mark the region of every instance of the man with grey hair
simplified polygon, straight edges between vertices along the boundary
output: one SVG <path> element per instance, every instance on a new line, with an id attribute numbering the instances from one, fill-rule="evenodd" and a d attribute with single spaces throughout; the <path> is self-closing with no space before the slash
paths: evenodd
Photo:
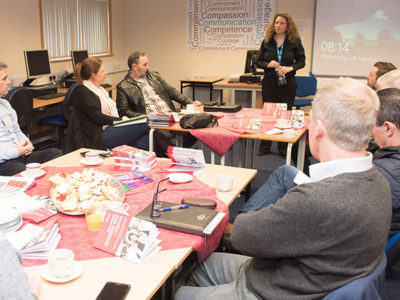
<path id="1" fill-rule="evenodd" d="M 396 69 L 386 73 L 377 79 L 376 86 L 375 86 L 377 91 L 388 88 L 395 88 L 400 89 L 400 69 Z"/>
<path id="2" fill-rule="evenodd" d="M 139 115 L 155 113 L 165 113 L 176 112 L 176 109 L 172 101 L 173 100 L 178 102 L 182 105 L 191 104 L 200 105 L 201 103 L 197 101 L 193 101 L 181 94 L 163 79 L 158 72 L 149 71 L 149 66 L 147 54 L 141 51 L 137 51 L 130 54 L 128 58 L 128 64 L 129 70 L 125 77 L 117 86 L 117 95 L 116 102 L 118 111 L 120 116 L 134 117 Z M 166 137 L 164 131 L 160 131 L 156 133 L 155 138 L 161 149 L 160 150 L 165 152 L 166 147 L 170 145 L 169 141 L 169 137 Z M 194 138 L 186 139 L 186 146 L 190 146 L 195 142 Z"/>
<path id="3" fill-rule="evenodd" d="M 43 163 L 47 161 L 62 155 L 62 153 L 59 149 L 53 148 L 37 151 L 33 151 L 34 147 L 30 141 L 20 129 L 18 122 L 16 113 L 8 101 L 2 98 L 7 94 L 11 83 L 6 72 L 7 65 L 3 63 L 0 63 L 0 118 L 2 122 L 0 124 L 0 175 L 10 176 L 21 172 L 26 169 L 26 164 L 33 162 Z"/>
<path id="4" fill-rule="evenodd" d="M 311 182 L 299 184 L 286 192 L 277 202 L 259 210 L 241 214 L 237 217 L 232 232 L 232 245 L 244 255 L 221 253 L 214 253 L 194 271 L 186 284 L 177 291 L 174 299 L 320 299 L 332 291 L 358 278 L 367 276 L 374 271 L 382 259 L 390 225 L 391 213 L 391 196 L 389 184 L 372 164 L 372 154 L 365 152 L 380 104 L 377 95 L 369 86 L 349 78 L 341 78 L 319 90 L 314 98 L 310 115 L 309 139 L 311 152 L 321 162 L 310 167 Z"/>

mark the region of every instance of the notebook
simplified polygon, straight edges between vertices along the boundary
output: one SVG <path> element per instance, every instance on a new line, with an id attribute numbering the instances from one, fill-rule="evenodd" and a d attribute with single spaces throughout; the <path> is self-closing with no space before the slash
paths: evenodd
<path id="1" fill-rule="evenodd" d="M 163 212 L 160 212 L 161 216 L 151 218 L 150 215 L 152 205 L 150 204 L 135 217 L 153 222 L 156 225 L 161 228 L 169 229 L 202 236 L 206 234 L 211 234 L 225 216 L 225 213 L 222 213 L 215 210 L 202 207 L 190 206 L 184 209 L 180 209 Z M 176 203 L 163 202 L 158 202 L 164 207 L 176 206 Z"/>

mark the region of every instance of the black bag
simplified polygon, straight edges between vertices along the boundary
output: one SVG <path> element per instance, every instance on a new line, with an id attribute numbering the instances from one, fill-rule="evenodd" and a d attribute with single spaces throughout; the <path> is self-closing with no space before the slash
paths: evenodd
<path id="1" fill-rule="evenodd" d="M 211 127 L 218 123 L 217 119 L 218 118 L 210 114 L 204 113 L 201 113 L 197 114 L 187 114 L 180 118 L 180 126 L 185 129 L 195 129 Z"/>

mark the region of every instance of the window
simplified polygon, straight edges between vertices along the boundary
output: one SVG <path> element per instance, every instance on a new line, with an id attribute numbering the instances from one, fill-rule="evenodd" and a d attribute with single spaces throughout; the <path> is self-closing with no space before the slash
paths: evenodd
<path id="1" fill-rule="evenodd" d="M 110 8 L 111 0 L 40 0 L 40 6 L 42 22 L 42 47 L 49 50 L 50 60 L 60 60 L 70 57 L 70 50 L 76 50 L 87 49 L 90 55 L 105 55 L 111 53 L 110 24 Z"/>

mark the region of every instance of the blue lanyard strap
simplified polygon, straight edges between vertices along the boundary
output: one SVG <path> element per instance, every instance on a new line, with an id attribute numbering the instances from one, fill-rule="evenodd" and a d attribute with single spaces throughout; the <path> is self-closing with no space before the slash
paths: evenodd
<path id="1" fill-rule="evenodd" d="M 281 61 L 282 54 L 284 43 L 284 41 L 279 49 L 278 44 L 276 41 L 277 54 L 278 58 L 278 62 L 280 65 Z"/>

